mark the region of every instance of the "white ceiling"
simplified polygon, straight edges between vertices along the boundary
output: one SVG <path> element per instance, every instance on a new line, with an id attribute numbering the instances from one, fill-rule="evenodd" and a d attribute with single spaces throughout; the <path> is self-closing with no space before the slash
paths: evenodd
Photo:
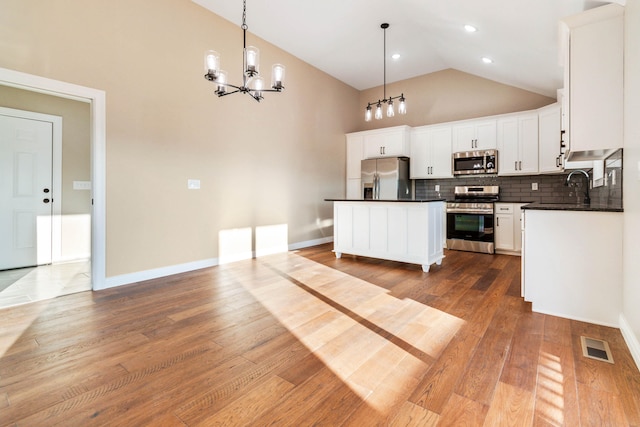
<path id="1" fill-rule="evenodd" d="M 386 82 L 390 83 L 450 68 L 553 97 L 562 85 L 562 70 L 558 64 L 558 21 L 562 18 L 611 2 L 593 0 L 297 0 L 247 0 L 247 30 L 360 91 L 383 84 L 383 31 L 379 25 L 384 22 L 391 24 L 386 33 L 387 58 L 386 63 Z M 242 17 L 242 0 L 192 0 L 198 4 L 240 26 Z M 464 31 L 464 24 L 474 25 L 479 31 L 470 34 Z M 484 64 L 481 59 L 484 55 L 494 60 L 493 64 Z M 398 52 L 402 57 L 396 61 L 389 57 Z M 251 40 L 250 33 L 246 44 L 259 44 Z M 216 49 L 216 40 L 211 40 L 211 49 Z M 268 70 L 271 64 L 261 65 Z M 240 28 L 237 37 L 242 38 Z"/>

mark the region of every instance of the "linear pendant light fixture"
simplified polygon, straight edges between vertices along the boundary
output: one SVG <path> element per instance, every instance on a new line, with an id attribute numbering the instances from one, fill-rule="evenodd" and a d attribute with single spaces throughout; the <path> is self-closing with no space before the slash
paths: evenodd
<path id="1" fill-rule="evenodd" d="M 220 69 L 220 56 L 218 52 L 211 50 L 205 52 L 204 61 L 205 73 L 204 78 L 216 84 L 216 88 L 215 93 L 220 97 L 236 93 L 244 93 L 249 95 L 258 102 L 263 99 L 262 92 L 281 92 L 284 88 L 283 84 L 285 72 L 285 67 L 279 63 L 272 66 L 271 89 L 264 89 L 264 80 L 259 74 L 259 49 L 253 46 L 246 47 L 246 35 L 248 27 L 246 24 L 246 0 L 243 0 L 243 8 L 242 23 L 241 27 L 243 31 L 243 70 L 242 85 L 238 86 L 227 82 L 227 72 Z"/>
<path id="2" fill-rule="evenodd" d="M 390 27 L 388 23 L 384 23 L 380 26 L 383 30 L 384 37 L 383 46 L 383 99 L 378 101 L 370 102 L 368 104 L 365 111 L 365 121 L 369 122 L 372 118 L 372 106 L 375 105 L 375 119 L 383 119 L 382 103 L 387 104 L 386 109 L 386 113 L 387 117 L 392 117 L 395 115 L 393 99 L 399 99 L 398 114 L 406 114 L 406 105 L 403 93 L 399 96 L 386 98 L 386 29 Z"/>

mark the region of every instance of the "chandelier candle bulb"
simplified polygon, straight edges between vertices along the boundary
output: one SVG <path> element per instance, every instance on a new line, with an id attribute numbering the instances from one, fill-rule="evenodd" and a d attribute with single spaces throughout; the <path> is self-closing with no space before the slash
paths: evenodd
<path id="1" fill-rule="evenodd" d="M 248 76 L 252 76 L 259 73 L 259 69 L 258 71 L 259 63 L 259 49 L 253 46 L 250 46 L 245 49 L 246 66 L 245 71 Z"/>
<path id="2" fill-rule="evenodd" d="M 383 116 L 381 103 L 379 101 L 376 106 L 375 117 L 376 120 L 378 120 L 382 119 Z"/>
<path id="3" fill-rule="evenodd" d="M 366 107 L 365 116 L 365 120 L 366 122 L 370 122 L 372 118 L 372 109 L 370 104 Z"/>
<path id="4" fill-rule="evenodd" d="M 387 117 L 394 117 L 395 113 L 394 111 L 393 100 L 391 99 L 390 98 L 388 103 L 387 110 Z"/>
<path id="5" fill-rule="evenodd" d="M 227 73 L 228 72 L 221 70 L 218 72 L 217 80 L 216 78 L 217 85 L 216 94 L 220 95 L 226 93 Z"/>
<path id="6" fill-rule="evenodd" d="M 407 110 L 406 109 L 406 104 L 404 96 L 403 97 L 403 93 L 400 98 L 400 102 L 398 112 L 402 115 L 406 114 Z"/>
<path id="7" fill-rule="evenodd" d="M 213 81 L 216 79 L 220 64 L 220 56 L 218 52 L 211 50 L 205 51 L 205 72 L 207 76 L 211 76 Z"/>
<path id="8" fill-rule="evenodd" d="M 285 72 L 285 67 L 280 64 L 274 64 L 272 67 L 272 85 L 271 85 L 273 89 L 279 90 L 283 89 L 283 84 Z"/>

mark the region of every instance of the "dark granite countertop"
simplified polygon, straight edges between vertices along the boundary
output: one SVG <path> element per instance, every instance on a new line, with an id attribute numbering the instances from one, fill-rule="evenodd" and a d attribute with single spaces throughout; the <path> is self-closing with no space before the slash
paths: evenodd
<path id="1" fill-rule="evenodd" d="M 535 202 L 523 206 L 522 209 L 531 210 L 544 210 L 567 211 L 603 212 L 623 212 L 623 208 L 610 206 L 601 204 L 593 204 L 587 205 L 583 204 L 553 203 L 543 203 Z"/>
<path id="2" fill-rule="evenodd" d="M 515 198 L 514 197 L 510 198 L 502 198 L 502 197 L 495 203 L 526 203 L 524 204 L 534 203 L 534 201 L 529 199 L 525 199 Z"/>
<path id="3" fill-rule="evenodd" d="M 414 203 L 441 202 L 447 201 L 443 198 L 421 199 L 401 199 L 397 200 L 383 199 L 346 199 L 330 198 L 326 198 L 325 201 L 340 202 L 387 202 Z"/>

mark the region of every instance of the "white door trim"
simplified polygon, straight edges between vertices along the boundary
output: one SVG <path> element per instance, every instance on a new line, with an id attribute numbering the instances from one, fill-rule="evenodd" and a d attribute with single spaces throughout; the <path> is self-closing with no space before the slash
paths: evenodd
<path id="1" fill-rule="evenodd" d="M 91 166 L 92 198 L 93 202 L 91 220 L 92 240 L 91 261 L 92 286 L 94 290 L 105 289 L 106 275 L 106 93 L 101 90 L 85 87 L 3 68 L 0 68 L 0 85 L 4 85 L 90 103 L 91 135 Z"/>
<path id="2" fill-rule="evenodd" d="M 54 197 L 54 201 L 52 205 L 52 262 L 59 262 L 62 258 L 62 235 L 62 216 L 61 207 L 62 171 L 62 117 L 28 111 L 2 107 L 0 105 L 0 114 L 6 116 L 35 120 L 52 123 L 52 193 Z"/>

